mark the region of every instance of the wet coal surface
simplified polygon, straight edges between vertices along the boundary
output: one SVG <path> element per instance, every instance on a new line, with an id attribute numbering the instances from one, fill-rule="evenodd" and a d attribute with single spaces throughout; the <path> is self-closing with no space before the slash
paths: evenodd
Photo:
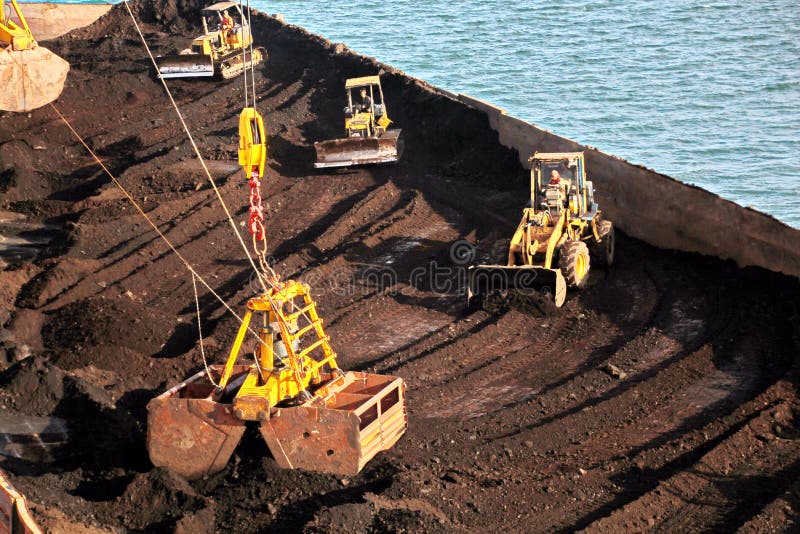
<path id="1" fill-rule="evenodd" d="M 283 531 L 488 531 L 501 524 L 511 531 L 742 529 L 788 529 L 797 524 L 800 457 L 797 357 L 800 346 L 797 281 L 758 269 L 741 269 L 717 259 L 660 250 L 620 235 L 615 267 L 593 272 L 589 288 L 569 295 L 563 310 L 548 316 L 522 299 L 488 312 L 465 313 L 462 291 L 464 271 L 452 245 L 464 239 L 476 245 L 478 258 L 487 258 L 495 240 L 510 235 L 527 197 L 527 179 L 516 154 L 500 145 L 485 116 L 392 69 L 262 15 L 253 17 L 257 42 L 269 50 L 269 61 L 257 70 L 257 92 L 269 135 L 269 160 L 264 192 L 272 262 L 284 276 L 310 282 L 343 367 L 402 376 L 408 382 L 409 430 L 392 450 L 379 455 L 355 478 L 278 470 L 256 431 L 248 432 L 224 472 L 193 483 L 150 465 L 145 449 L 146 401 L 200 368 L 191 277 L 48 109 L 0 119 L 0 156 L 7 177 L 2 209 L 25 215 L 25 224 L 48 225 L 51 242 L 31 256 L 15 258 L 1 271 L 0 418 L 43 417 L 65 422 L 68 437 L 39 458 L 3 456 L 0 465 L 33 503 L 37 518 L 51 531 L 244 532 Z M 59 107 L 162 230 L 230 305 L 241 306 L 252 293 L 248 264 L 121 7 L 91 26 L 47 45 L 73 64 Z M 406 150 L 400 165 L 324 173 L 312 171 L 313 141 L 340 135 L 343 79 L 381 71 L 390 115 L 404 131 Z M 180 80 L 169 83 L 238 224 L 246 220 L 247 186 L 235 166 L 242 79 L 227 82 Z M 185 47 L 192 33 L 193 2 L 134 3 L 155 52 L 166 53 Z M 201 292 L 205 346 L 213 360 L 223 359 L 237 324 L 212 296 Z"/>

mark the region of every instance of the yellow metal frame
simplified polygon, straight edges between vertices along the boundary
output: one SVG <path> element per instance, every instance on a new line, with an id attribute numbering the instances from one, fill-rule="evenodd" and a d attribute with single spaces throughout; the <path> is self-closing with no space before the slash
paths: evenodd
<path id="1" fill-rule="evenodd" d="M 16 23 L 10 19 L 4 20 L 0 19 L 0 48 L 4 48 L 3 43 L 10 45 L 12 50 L 16 51 L 33 49 L 37 46 L 37 42 L 35 41 L 25 18 L 20 7 L 16 0 L 9 0 L 21 24 Z"/>
<path id="2" fill-rule="evenodd" d="M 316 305 L 306 284 L 290 280 L 262 295 L 249 300 L 247 304 L 248 309 L 233 344 L 219 383 L 220 388 L 225 388 L 229 382 L 254 313 L 260 314 L 264 320 L 259 330 L 259 341 L 255 356 L 258 363 L 251 367 L 233 402 L 234 415 L 241 420 L 266 420 L 270 418 L 271 409 L 283 401 L 309 395 L 308 387 L 321 384 L 323 367 L 328 366 L 334 376 L 340 376 L 336 355 L 323 328 L 323 319 L 318 315 Z M 287 358 L 276 366 L 275 357 L 274 336 L 279 333 Z"/>
<path id="3" fill-rule="evenodd" d="M 263 176 L 267 152 L 266 139 L 263 120 L 262 116 L 252 107 L 242 109 L 239 119 L 239 147 L 238 151 L 239 163 L 243 168 L 246 176 L 250 179 L 255 173 L 259 178 Z"/>

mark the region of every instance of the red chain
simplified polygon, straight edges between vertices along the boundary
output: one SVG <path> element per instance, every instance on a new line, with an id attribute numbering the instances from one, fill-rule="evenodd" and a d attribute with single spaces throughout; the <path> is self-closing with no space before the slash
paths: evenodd
<path id="1" fill-rule="evenodd" d="M 262 241 L 265 237 L 264 216 L 260 186 L 261 182 L 258 175 L 257 171 L 254 171 L 249 181 L 250 190 L 249 201 L 249 228 L 250 234 L 254 237 L 255 241 Z"/>

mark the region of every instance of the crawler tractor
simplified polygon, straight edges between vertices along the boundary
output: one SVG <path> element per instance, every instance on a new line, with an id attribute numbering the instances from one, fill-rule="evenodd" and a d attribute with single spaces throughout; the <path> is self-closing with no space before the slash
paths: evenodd
<path id="1" fill-rule="evenodd" d="M 153 465 L 166 467 L 191 480 L 223 470 L 248 425 L 256 425 L 279 467 L 354 476 L 377 453 L 391 447 L 403 434 L 407 425 L 404 381 L 397 377 L 360 372 L 341 371 L 307 285 L 291 281 L 275 282 L 269 291 L 248 301 L 247 309 L 225 365 L 213 365 L 149 402 L 147 444 Z M 257 336 L 250 355 L 254 363 L 247 365 L 238 360 L 248 332 Z"/>
<path id="2" fill-rule="evenodd" d="M 163 78 L 206 77 L 218 76 L 224 79 L 230 79 L 239 75 L 247 68 L 266 60 L 266 51 L 260 47 L 252 48 L 253 41 L 251 28 L 238 3 L 229 1 L 216 3 L 202 10 L 202 20 L 204 33 L 193 40 L 191 47 L 176 55 L 159 57 L 157 61 L 159 74 Z"/>
<path id="3" fill-rule="evenodd" d="M 314 143 L 317 157 L 315 168 L 325 168 L 397 162 L 402 155 L 403 147 L 400 129 L 389 129 L 392 122 L 388 116 L 379 76 L 367 76 L 346 80 L 345 87 L 347 98 L 347 105 L 344 109 L 346 138 L 337 139 Z"/>
<path id="4" fill-rule="evenodd" d="M 475 307 L 487 294 L 498 291 L 516 290 L 520 292 L 532 291 L 545 293 L 547 300 L 559 307 L 564 304 L 568 287 L 580 289 L 585 286 L 592 265 L 610 265 L 614 259 L 614 228 L 612 222 L 604 219 L 594 200 L 593 183 L 586 180 L 584 153 L 536 153 L 531 158 L 531 191 L 530 206 L 524 209 L 522 219 L 511 240 L 496 242 L 493 252 L 495 264 L 472 266 L 468 273 L 468 304 Z"/>

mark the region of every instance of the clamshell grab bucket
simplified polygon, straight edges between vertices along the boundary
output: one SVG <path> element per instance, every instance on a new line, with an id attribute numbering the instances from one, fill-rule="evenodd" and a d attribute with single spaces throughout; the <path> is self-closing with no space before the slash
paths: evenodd
<path id="1" fill-rule="evenodd" d="M 0 79 L 4 88 L 0 93 L 0 110 L 19 112 L 26 112 L 43 106 L 57 99 L 62 92 L 70 66 L 68 62 L 44 47 L 38 46 L 34 48 L 22 50 L 0 49 Z"/>
<path id="2" fill-rule="evenodd" d="M 404 146 L 402 137 L 400 137 L 401 129 L 387 131 L 379 137 L 353 137 L 337 139 L 314 143 L 317 160 L 314 164 L 314 168 L 329 168 L 373 164 L 393 163 L 398 161 L 402 154 Z"/>
<path id="3" fill-rule="evenodd" d="M 348 372 L 328 386 L 326 394 L 300 406 L 278 409 L 270 419 L 261 424 L 261 432 L 279 466 L 342 475 L 355 475 L 377 454 L 392 447 L 407 429 L 407 416 L 405 397 L 405 385 L 402 379 L 390 376 L 356 372 Z"/>
<path id="4" fill-rule="evenodd" d="M 283 468 L 297 469 L 342 475 L 355 475 L 378 453 L 392 447 L 407 429 L 404 381 L 398 377 L 357 372 L 346 372 L 316 390 L 312 399 L 304 404 L 273 408 L 268 419 L 259 423 L 261 433 L 278 465 Z M 244 433 L 246 422 L 235 417 L 232 400 L 250 370 L 248 366 L 236 366 L 231 383 L 218 398 L 204 370 L 150 401 L 148 405 L 148 423 L 147 446 L 153 465 L 167 468 L 191 480 L 222 471 Z M 211 374 L 218 381 L 222 366 L 211 366 Z"/>
<path id="5" fill-rule="evenodd" d="M 468 268 L 468 300 L 478 295 L 486 295 L 492 292 L 514 290 L 523 294 L 527 291 L 534 293 L 546 295 L 548 299 L 552 299 L 556 307 L 562 306 L 566 298 L 567 288 L 565 279 L 560 270 L 541 267 L 527 266 L 479 265 Z"/>

